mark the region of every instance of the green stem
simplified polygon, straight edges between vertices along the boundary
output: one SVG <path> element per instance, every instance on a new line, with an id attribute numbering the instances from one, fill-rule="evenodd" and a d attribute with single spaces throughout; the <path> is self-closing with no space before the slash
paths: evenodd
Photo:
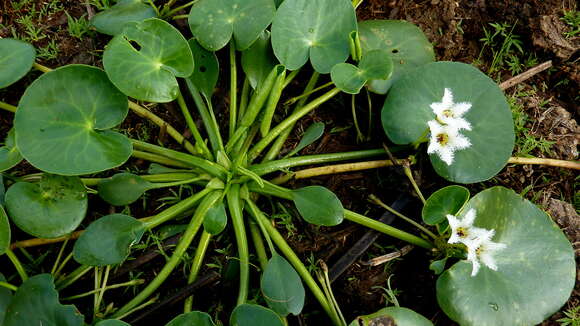
<path id="1" fill-rule="evenodd" d="M 325 311 L 333 320 L 334 325 L 342 326 L 340 321 L 333 312 L 331 307 L 323 292 L 307 269 L 281 235 L 277 230 L 270 222 L 270 221 L 263 216 L 257 215 L 266 229 L 266 230 L 276 245 L 293 266 L 317 299 Z"/>
<path id="2" fill-rule="evenodd" d="M 112 317 L 117 318 L 127 313 L 140 304 L 146 299 L 165 281 L 181 260 L 183 256 L 202 224 L 207 211 L 221 198 L 221 191 L 214 191 L 206 196 L 202 201 L 196 210 L 188 226 L 181 239 L 170 258 L 162 269 L 152 281 L 135 297 L 116 312 Z"/>
<path id="3" fill-rule="evenodd" d="M 11 249 L 7 248 L 5 252 L 8 257 L 14 266 L 23 282 L 27 280 L 28 276 L 23 266 L 14 253 Z"/>
<path id="4" fill-rule="evenodd" d="M 100 285 L 100 291 L 96 292 L 98 293 L 97 299 L 95 304 L 95 308 L 94 315 L 92 316 L 97 316 L 97 315 L 100 310 L 101 303 L 103 299 L 104 294 L 107 289 L 107 284 L 110 272 L 111 266 L 112 265 L 107 265 L 105 270 L 105 274 L 102 282 Z"/>
<path id="5" fill-rule="evenodd" d="M 366 150 L 349 152 L 345 152 L 325 154 L 308 155 L 289 158 L 252 165 L 248 168 L 252 171 L 259 175 L 264 175 L 273 172 L 294 167 L 343 161 L 357 159 L 363 159 L 385 155 L 384 149 L 373 149 L 371 150 Z"/>
<path id="6" fill-rule="evenodd" d="M 225 180 L 228 172 L 223 167 L 216 163 L 191 155 L 168 149 L 144 142 L 132 139 L 133 147 L 156 154 L 162 155 L 168 158 L 176 160 L 180 162 L 188 164 L 191 167 L 196 167 L 201 169 L 213 176 Z"/>
<path id="7" fill-rule="evenodd" d="M 181 10 L 185 9 L 193 5 L 200 0 L 194 0 L 175 8 L 171 10 L 164 15 L 166 17 L 170 17 Z"/>
<path id="8" fill-rule="evenodd" d="M 197 175 L 193 173 L 162 173 L 164 174 L 140 175 L 143 179 L 154 183 L 159 182 L 170 182 L 186 180 L 191 179 Z M 81 178 L 81 181 L 87 186 L 97 186 L 101 181 L 107 178 Z"/>
<path id="9" fill-rule="evenodd" d="M 192 178 L 190 179 L 172 182 L 164 183 L 157 183 L 152 185 L 150 189 L 157 189 L 171 187 L 186 184 L 190 184 L 199 181 L 207 179 L 203 177 L 195 177 L 197 178 Z"/>
<path id="10" fill-rule="evenodd" d="M 248 244 L 245 229 L 242 210 L 242 203 L 240 199 L 240 184 L 233 184 L 227 194 L 227 201 L 235 234 L 238 250 L 240 269 L 239 290 L 238 294 L 237 305 L 245 303 L 247 299 L 249 284 L 249 255 Z"/>
<path id="11" fill-rule="evenodd" d="M 251 149 L 248 156 L 251 162 L 277 137 L 285 130 L 292 127 L 298 120 L 322 104 L 341 92 L 338 88 L 333 88 L 333 89 L 304 106 L 299 109 L 281 122 L 274 128 Z"/>
<path id="12" fill-rule="evenodd" d="M 208 247 L 211 239 L 212 235 L 204 230 L 198 244 L 192 264 L 190 273 L 188 279 L 188 285 L 195 281 L 200 270 Z M 185 299 L 184 306 L 184 313 L 192 312 L 193 298 L 194 297 L 190 296 Z"/>
<path id="13" fill-rule="evenodd" d="M 103 290 L 109 290 L 117 288 L 132 286 L 143 284 L 145 281 L 142 279 L 135 279 L 137 280 L 132 280 L 127 282 L 116 284 L 110 285 L 103 288 L 103 287 L 96 289 L 83 293 L 76 295 L 59 299 L 62 301 L 68 301 L 82 298 L 93 294 Z"/>
<path id="14" fill-rule="evenodd" d="M 283 89 L 285 89 L 296 77 L 299 73 L 301 69 L 297 69 L 295 70 L 290 72 L 286 77 L 283 85 Z"/>
<path id="15" fill-rule="evenodd" d="M 191 166 L 189 165 L 175 160 L 169 159 L 163 156 L 150 153 L 136 150 L 131 153 L 134 158 L 142 159 L 147 161 L 164 165 L 169 166 L 183 168 L 188 168 Z"/>
<path id="16" fill-rule="evenodd" d="M 262 161 L 263 162 L 271 161 L 277 157 L 285 142 L 291 133 L 294 125 L 293 123 L 289 128 L 282 132 L 268 151 L 264 157 Z M 319 73 L 313 71 L 313 73 L 305 88 L 304 92 L 308 92 L 313 89 L 318 81 Z M 304 97 L 299 101 L 295 107 L 293 112 L 295 112 L 306 103 L 308 97 Z"/>
<path id="17" fill-rule="evenodd" d="M 208 106 L 206 105 L 199 91 L 193 82 L 188 78 L 184 79 L 192 97 L 204 124 L 207 133 L 212 147 L 214 151 L 220 150 L 225 151 L 218 124 L 212 107 L 210 98 L 206 98 Z"/>
<path id="18" fill-rule="evenodd" d="M 255 220 L 263 233 L 266 240 L 269 248 L 272 254 L 276 253 L 274 246 L 268 233 L 265 227 L 262 223 L 263 220 L 267 219 L 265 215 L 263 213 L 257 206 L 254 201 L 252 201 L 249 197 L 246 201 L 248 205 L 248 210 Z"/>
<path id="19" fill-rule="evenodd" d="M 237 107 L 237 74 L 236 51 L 235 42 L 233 37 L 229 45 L 230 71 L 230 97 L 229 120 L 229 137 L 232 137 L 236 129 L 236 123 L 238 118 Z"/>
<path id="20" fill-rule="evenodd" d="M 240 123 L 242 118 L 246 111 L 248 105 L 248 101 L 249 99 L 251 86 L 249 82 L 249 79 L 246 77 L 243 84 L 241 95 L 239 110 L 238 119 L 238 123 Z"/>
<path id="21" fill-rule="evenodd" d="M 283 104 L 287 105 L 291 105 L 295 103 L 299 100 L 306 98 L 310 95 L 318 91 L 333 85 L 335 84 L 331 81 L 318 87 L 305 92 L 298 96 L 289 99 Z"/>
<path id="22" fill-rule="evenodd" d="M 0 287 L 3 287 L 15 292 L 18 290 L 18 287 L 6 282 L 2 281 L 0 281 Z"/>
<path id="23" fill-rule="evenodd" d="M 56 288 L 59 292 L 60 291 L 66 288 L 71 285 L 79 279 L 84 275 L 94 268 L 93 266 L 81 265 L 65 278 L 61 279 L 56 282 Z"/>
<path id="24" fill-rule="evenodd" d="M 370 195 L 369 197 L 372 201 L 388 211 L 398 217 L 409 223 L 425 233 L 435 240 L 439 238 L 429 230 L 420 224 L 408 217 L 399 212 L 387 205 L 374 195 Z"/>
<path id="25" fill-rule="evenodd" d="M 180 214 L 196 205 L 198 201 L 199 201 L 207 195 L 213 190 L 209 188 L 204 188 L 204 189 L 188 198 L 174 205 L 155 215 L 149 219 L 145 223 L 145 228 L 150 230 L 162 224 Z"/>
<path id="26" fill-rule="evenodd" d="M 56 259 L 51 270 L 51 273 L 53 276 L 54 277 L 61 259 L 62 255 L 67 244 L 69 239 L 66 239 L 61 246 Z"/>
<path id="27" fill-rule="evenodd" d="M 190 113 L 184 98 L 181 92 L 179 90 L 178 94 L 177 101 L 180 108 L 188 126 L 196 142 L 196 146 L 200 146 L 203 155 L 209 160 L 214 160 L 211 152 L 207 146 L 200 133 Z"/>
<path id="28" fill-rule="evenodd" d="M 17 107 L 4 102 L 0 101 L 0 109 L 3 109 L 10 112 L 15 113 L 17 108 Z"/>
<path id="29" fill-rule="evenodd" d="M 73 257 L 73 251 L 71 251 L 65 258 L 60 266 L 58 267 L 54 273 L 52 273 L 54 278 L 56 279 L 60 274 L 62 270 L 66 265 Z"/>
<path id="30" fill-rule="evenodd" d="M 263 240 L 261 236 L 260 231 L 258 227 L 254 221 L 249 223 L 250 228 L 250 232 L 252 239 L 260 265 L 263 271 L 267 267 L 268 259 Z"/>
<path id="31" fill-rule="evenodd" d="M 352 95 L 351 96 L 351 111 L 353 119 L 353 120 L 357 134 L 357 140 L 360 141 L 364 141 L 364 137 L 359 125 L 358 122 L 356 111 L 356 98 L 354 94 Z"/>

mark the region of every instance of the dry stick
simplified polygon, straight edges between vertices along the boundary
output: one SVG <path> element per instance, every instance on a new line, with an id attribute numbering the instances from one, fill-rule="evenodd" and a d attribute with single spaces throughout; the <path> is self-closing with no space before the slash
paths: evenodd
<path id="1" fill-rule="evenodd" d="M 580 170 L 580 162 L 576 161 L 570 161 L 553 159 L 539 158 L 511 157 L 508 161 L 508 163 L 515 164 L 543 165 L 557 167 L 572 169 L 576 170 Z"/>
<path id="2" fill-rule="evenodd" d="M 173 306 L 178 302 L 192 295 L 196 291 L 200 289 L 216 282 L 220 277 L 220 275 L 214 271 L 213 271 L 206 275 L 205 275 L 195 282 L 188 285 L 184 287 L 179 291 L 165 300 L 155 305 L 148 310 L 142 313 L 128 322 L 131 324 L 134 324 L 158 310 L 165 307 L 169 307 Z"/>
<path id="3" fill-rule="evenodd" d="M 549 60 L 520 74 L 517 75 L 500 84 L 499 86 L 503 91 L 518 84 L 547 69 L 552 67 L 552 62 L 553 61 Z"/>
<path id="4" fill-rule="evenodd" d="M 401 249 L 394 252 L 377 257 L 374 258 L 366 262 L 361 263 L 369 266 L 377 266 L 405 255 L 411 251 L 414 247 L 413 245 L 407 245 L 402 248 Z"/>

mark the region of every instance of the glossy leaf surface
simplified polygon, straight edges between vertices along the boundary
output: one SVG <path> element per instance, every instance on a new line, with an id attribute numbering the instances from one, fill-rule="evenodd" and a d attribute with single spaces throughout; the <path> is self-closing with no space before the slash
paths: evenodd
<path id="1" fill-rule="evenodd" d="M 559 309 L 567 300 L 574 286 L 576 275 L 576 268 L 572 246 L 562 232 L 546 213 L 511 190 L 501 187 L 494 187 L 483 191 L 471 199 L 462 211 L 477 210 L 474 226 L 495 230 L 493 241 L 505 244 L 506 248 L 495 253 L 494 257 L 497 265 L 497 272 L 483 265 L 475 276 L 471 276 L 472 264 L 464 260 L 458 262 L 440 276 L 437 282 L 437 298 L 442 309 L 449 317 L 462 325 L 535 325 L 540 323 Z"/>
<path id="2" fill-rule="evenodd" d="M 318 225 L 331 226 L 340 224 L 344 218 L 344 210 L 340 201 L 336 195 L 325 187 L 319 186 L 310 186 L 298 189 L 292 191 L 293 195 L 293 200 L 300 214 L 307 222 Z"/>
<path id="3" fill-rule="evenodd" d="M 203 222 L 203 226 L 205 231 L 213 235 L 216 235 L 222 232 L 225 228 L 227 224 L 227 215 L 224 203 L 221 202 L 215 206 L 210 208 L 207 212 Z"/>
<path id="4" fill-rule="evenodd" d="M 93 266 L 101 266 L 119 264 L 126 258 L 129 253 L 131 245 L 139 241 L 146 228 L 143 223 L 129 216 L 120 214 L 112 214 L 100 218 L 89 225 L 89 226 L 76 242 L 74 247 L 73 254 L 74 259 L 81 264 Z"/>
<path id="5" fill-rule="evenodd" d="M 233 311 L 230 317 L 230 326 L 284 326 L 282 320 L 276 313 L 271 310 L 261 306 L 252 304 L 243 304 L 237 306 Z"/>
<path id="6" fill-rule="evenodd" d="M 119 173 L 110 178 L 103 179 L 98 185 L 99 196 L 109 203 L 113 205 L 119 206 L 131 204 L 140 198 L 145 192 L 153 187 L 152 183 L 145 180 L 139 176 L 129 173 Z"/>
<path id="7" fill-rule="evenodd" d="M 56 238 L 73 232 L 80 224 L 84 218 L 88 207 L 88 200 L 84 185 L 78 177 L 68 177 L 56 175 L 44 174 L 38 183 L 19 182 L 11 186 L 6 193 L 6 209 L 14 224 L 27 233 L 40 238 Z"/>
<path id="8" fill-rule="evenodd" d="M 0 89 L 8 86 L 21 79 L 32 67 L 36 56 L 36 52 L 33 46 L 25 42 L 10 38 L 0 39 Z"/>
<path id="9" fill-rule="evenodd" d="M 215 53 L 206 50 L 202 47 L 199 44 L 195 39 L 190 39 L 188 42 L 194 58 L 195 66 L 193 74 L 188 77 L 205 97 L 206 99 L 210 99 L 213 93 L 213 91 L 217 83 L 219 75 L 219 63 Z"/>
<path id="10" fill-rule="evenodd" d="M 104 320 L 99 322 L 94 326 L 131 326 L 131 325 L 120 320 L 116 320 L 110 319 L 112 320 Z"/>
<path id="11" fill-rule="evenodd" d="M 252 45 L 250 48 L 242 52 L 242 67 L 251 86 L 255 90 L 265 80 L 270 72 L 278 63 L 276 58 L 274 55 L 271 44 L 271 39 L 269 31 L 264 31 Z"/>
<path id="12" fill-rule="evenodd" d="M 13 127 L 9 132 L 5 141 L 4 146 L 0 147 L 0 172 L 8 170 L 20 163 L 22 159 L 22 156 L 18 150 L 16 146 L 15 139 L 15 133 Z"/>
<path id="13" fill-rule="evenodd" d="M 436 225 L 446 220 L 446 214 L 455 215 L 469 199 L 470 195 L 469 190 L 463 186 L 451 185 L 438 190 L 431 195 L 427 200 L 422 210 L 422 217 L 424 222 L 429 225 Z"/>
<path id="14" fill-rule="evenodd" d="M 357 317 L 349 326 L 377 326 L 381 325 L 412 326 L 431 326 L 433 325 L 431 321 L 419 314 L 407 308 L 399 307 L 388 307 L 382 309 L 375 313 L 369 315 Z"/>
<path id="15" fill-rule="evenodd" d="M 315 122 L 308 127 L 305 131 L 300 141 L 296 147 L 286 156 L 292 156 L 296 154 L 301 150 L 313 143 L 321 137 L 324 133 L 325 125 L 323 122 Z"/>
<path id="16" fill-rule="evenodd" d="M 126 23 L 131 22 L 139 22 L 148 18 L 152 18 L 157 16 L 155 10 L 150 5 L 145 3 L 141 0 L 121 0 L 108 9 L 98 13 L 90 20 L 91 24 L 95 27 L 98 32 L 110 35 L 116 35 L 121 33 Z"/>
<path id="17" fill-rule="evenodd" d="M 389 52 L 382 50 L 373 50 L 365 53 L 358 65 L 358 67 L 348 63 L 341 63 L 334 66 L 331 71 L 331 77 L 336 86 L 344 92 L 351 94 L 358 94 L 366 82 L 372 79 L 388 79 L 391 75 L 393 71 L 393 64 Z"/>
<path id="18" fill-rule="evenodd" d="M 182 314 L 170 321 L 166 326 L 213 326 L 215 325 L 212 320 L 210 315 L 206 313 L 198 311 L 195 311 L 183 314 Z"/>
<path id="19" fill-rule="evenodd" d="M 68 65 L 42 75 L 29 86 L 21 99 L 15 116 L 14 125 L 16 133 L 16 144 L 23 157 L 35 167 L 46 172 L 64 175 L 79 175 L 103 171 L 121 165 L 129 158 L 132 152 L 132 145 L 124 135 L 109 130 L 122 122 L 128 113 L 127 97 L 117 90 L 103 71 L 97 68 L 83 65 Z"/>
<path id="20" fill-rule="evenodd" d="M 300 277 L 289 262 L 278 254 L 273 254 L 266 267 L 262 275 L 261 282 L 261 289 L 265 299 L 269 306 L 277 313 L 282 316 L 287 316 L 288 314 L 299 315 L 304 305 L 305 295 L 305 291 Z"/>

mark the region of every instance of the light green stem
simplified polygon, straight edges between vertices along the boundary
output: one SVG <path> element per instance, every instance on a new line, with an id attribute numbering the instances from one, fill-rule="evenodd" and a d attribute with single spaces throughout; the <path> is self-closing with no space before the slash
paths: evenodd
<path id="1" fill-rule="evenodd" d="M 161 164 L 167 166 L 182 168 L 188 168 L 192 166 L 172 159 L 169 159 L 163 156 L 137 150 L 133 150 L 132 155 L 135 158 L 142 159 L 151 162 Z"/>
<path id="2" fill-rule="evenodd" d="M 4 102 L 0 101 L 0 109 L 3 109 L 10 112 L 15 113 L 17 108 L 17 107 Z"/>
<path id="3" fill-rule="evenodd" d="M 71 285 L 80 278 L 94 268 L 93 266 L 81 265 L 66 277 L 66 278 L 58 280 L 56 283 L 56 288 L 59 292 L 60 291 L 66 288 Z"/>
<path id="4" fill-rule="evenodd" d="M 190 273 L 188 279 L 188 284 L 191 284 L 195 281 L 200 270 L 208 247 L 211 239 L 212 235 L 204 230 L 198 244 L 192 264 Z M 193 296 L 190 296 L 185 299 L 184 306 L 184 314 L 192 311 L 193 300 Z"/>
<path id="5" fill-rule="evenodd" d="M 137 280 L 133 280 L 126 282 L 107 286 L 104 288 L 100 288 L 76 295 L 59 299 L 62 301 L 68 301 L 77 299 L 85 297 L 91 295 L 100 291 L 104 289 L 108 290 L 118 288 L 132 286 L 133 286 L 145 283 L 143 279 L 135 279 Z"/>
<path id="6" fill-rule="evenodd" d="M 233 226 L 237 244 L 240 268 L 239 289 L 237 303 L 237 305 L 244 304 L 247 299 L 249 284 L 249 255 L 248 244 L 245 229 L 242 210 L 242 203 L 240 199 L 240 184 L 233 184 L 227 194 L 227 201 Z"/>
<path id="7" fill-rule="evenodd" d="M 23 266 L 14 253 L 11 249 L 7 248 L 5 252 L 5 253 L 8 257 L 14 266 L 23 282 L 27 280 L 28 276 Z"/>
<path id="8" fill-rule="evenodd" d="M 213 190 L 205 187 L 204 189 L 188 198 L 174 205 L 155 215 L 149 219 L 145 223 L 145 229 L 152 229 L 162 224 L 194 206 L 199 201 Z"/>
<path id="9" fill-rule="evenodd" d="M 236 129 L 236 123 L 238 118 L 237 107 L 237 74 L 236 51 L 235 42 L 233 37 L 229 45 L 230 71 L 230 97 L 229 120 L 229 137 L 232 137 Z"/>
<path id="10" fill-rule="evenodd" d="M 210 140 L 210 143 L 214 151 L 220 150 L 224 151 L 223 141 L 221 137 L 220 130 L 216 119 L 213 110 L 211 102 L 211 98 L 206 98 L 207 102 L 207 107 L 199 91 L 193 82 L 188 78 L 186 78 L 186 83 L 196 106 L 204 124 L 207 133 Z"/>
<path id="11" fill-rule="evenodd" d="M 258 227 L 254 221 L 249 223 L 250 228 L 250 232 L 252 239 L 260 265 L 263 271 L 267 267 L 268 259 L 263 240 L 261 236 L 260 231 Z"/>
<path id="12" fill-rule="evenodd" d="M 202 137 L 190 113 L 184 98 L 181 92 L 178 93 L 177 101 L 180 108 L 188 126 L 196 142 L 196 146 L 200 146 L 202 153 L 206 159 L 213 160 L 213 156 Z"/>

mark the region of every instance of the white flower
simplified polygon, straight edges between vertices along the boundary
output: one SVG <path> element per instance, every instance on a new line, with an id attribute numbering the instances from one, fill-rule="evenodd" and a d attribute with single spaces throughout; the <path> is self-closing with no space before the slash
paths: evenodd
<path id="1" fill-rule="evenodd" d="M 448 214 L 447 217 L 449 224 L 451 228 L 451 235 L 447 243 L 463 243 L 467 245 L 472 241 L 479 238 L 486 236 L 487 230 L 473 226 L 473 223 L 476 217 L 476 212 L 474 209 L 470 209 L 464 216 L 460 221 L 456 216 Z"/>
<path id="2" fill-rule="evenodd" d="M 443 97 L 441 102 L 433 102 L 430 106 L 433 111 L 436 115 L 436 119 L 442 124 L 447 125 L 458 130 L 464 129 L 471 130 L 471 124 L 462 117 L 471 107 L 471 103 L 466 102 L 454 103 L 452 91 L 448 88 L 445 88 Z"/>
<path id="3" fill-rule="evenodd" d="M 469 139 L 459 133 L 455 127 L 447 125 L 441 125 L 437 120 L 432 120 L 427 122 L 430 129 L 431 136 L 427 152 L 430 154 L 436 153 L 442 161 L 449 165 L 453 164 L 454 154 L 455 151 L 467 148 L 471 146 Z"/>
<path id="4" fill-rule="evenodd" d="M 495 232 L 492 230 L 486 230 L 486 234 L 482 235 L 474 240 L 468 241 L 467 245 L 468 251 L 467 259 L 472 262 L 472 270 L 471 277 L 475 276 L 478 272 L 481 265 L 480 263 L 495 271 L 498 269 L 493 255 L 498 251 L 505 249 L 506 245 L 502 243 L 498 243 L 491 241 L 491 239 Z"/>

